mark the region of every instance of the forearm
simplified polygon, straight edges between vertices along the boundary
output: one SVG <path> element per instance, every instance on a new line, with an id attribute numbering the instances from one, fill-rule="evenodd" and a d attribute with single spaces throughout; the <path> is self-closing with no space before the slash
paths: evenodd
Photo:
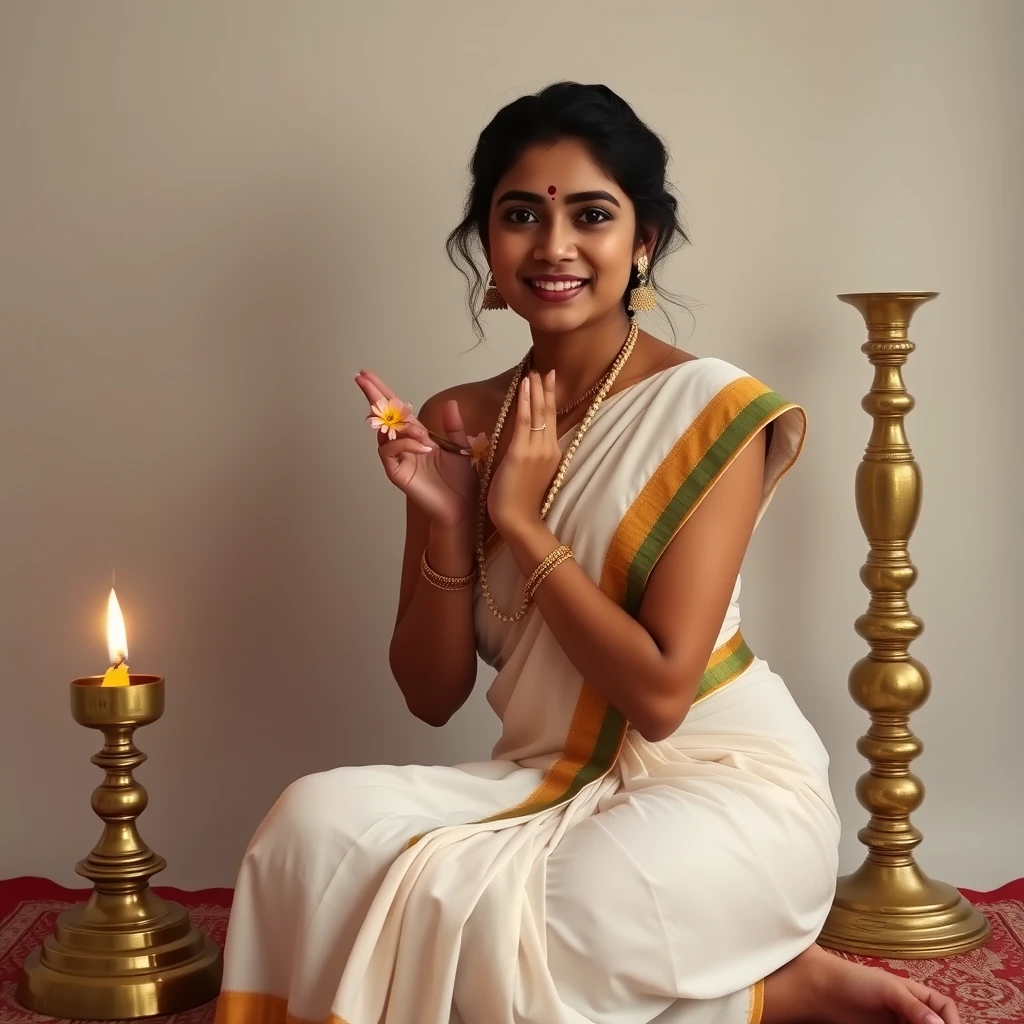
<path id="1" fill-rule="evenodd" d="M 473 587 L 451 592 L 440 589 L 418 574 L 413 595 L 395 628 L 390 648 L 390 662 L 393 674 L 412 713 L 432 725 L 443 725 L 465 701 L 472 690 L 477 675 L 477 661 L 473 613 Z M 474 570 L 472 539 L 467 529 L 448 529 L 432 526 L 426 551 L 428 564 L 435 572 L 448 577 L 465 577 Z"/>
<path id="2" fill-rule="evenodd" d="M 536 591 L 533 600 L 564 653 L 589 684 L 624 715 L 644 737 L 655 741 L 671 733 L 688 708 L 699 684 L 700 674 L 696 657 L 669 662 L 646 628 L 601 591 L 574 559 L 568 559 L 550 573 Z M 529 577 L 538 564 L 561 543 L 541 520 L 506 532 L 505 539 L 524 576 Z"/>

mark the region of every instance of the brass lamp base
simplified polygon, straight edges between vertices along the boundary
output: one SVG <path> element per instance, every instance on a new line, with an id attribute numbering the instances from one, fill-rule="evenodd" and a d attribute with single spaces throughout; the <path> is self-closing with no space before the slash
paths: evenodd
<path id="1" fill-rule="evenodd" d="M 120 1020 L 180 1012 L 216 998 L 221 982 L 221 960 L 219 948 L 191 924 L 186 910 L 180 904 L 164 901 L 150 891 L 146 900 L 145 917 L 129 928 L 102 921 L 103 915 L 94 898 L 59 915 L 54 933 L 26 959 L 18 992 L 19 1002 L 36 1012 L 60 1018 L 106 1020 Z"/>
<path id="2" fill-rule="evenodd" d="M 948 957 L 982 946 L 990 936 L 990 925 L 986 918 L 951 885 L 928 878 L 914 863 L 900 867 L 881 866 L 867 861 L 853 874 L 840 878 L 832 908 L 818 941 L 821 945 L 867 956 L 912 959 Z"/>
<path id="3" fill-rule="evenodd" d="M 164 711 L 164 681 L 161 677 L 133 674 L 127 687 L 102 687 L 100 676 L 76 680 L 71 684 L 71 710 L 76 722 L 104 732 L 105 747 L 91 759 L 107 773 L 92 795 L 92 808 L 104 822 L 104 832 L 92 852 L 75 866 L 77 872 L 95 883 L 90 899 L 59 914 L 54 932 L 25 960 L 17 991 L 18 1002 L 34 1012 L 61 1018 L 96 1020 L 122 1020 L 184 1011 L 215 999 L 220 988 L 222 967 L 220 948 L 193 926 L 183 906 L 160 898 L 149 886 L 149 879 L 165 867 L 166 861 L 147 847 L 136 829 L 136 819 L 149 802 L 146 791 L 131 774 L 147 757 L 133 744 L 134 729 L 156 721 Z"/>

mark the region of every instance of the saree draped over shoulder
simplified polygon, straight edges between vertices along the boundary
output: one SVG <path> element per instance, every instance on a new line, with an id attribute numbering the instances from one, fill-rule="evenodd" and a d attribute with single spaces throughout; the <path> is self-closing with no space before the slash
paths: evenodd
<path id="1" fill-rule="evenodd" d="M 739 579 L 695 702 L 677 732 L 659 743 L 647 742 L 576 672 L 535 608 L 516 625 L 495 620 L 477 593 L 476 622 L 480 655 L 498 670 L 487 697 L 503 726 L 491 761 L 448 767 L 345 767 L 299 779 L 284 792 L 256 831 L 240 868 L 228 934 L 216 1024 L 756 1024 L 761 1014 L 764 978 L 814 943 L 834 893 L 839 826 L 828 786 L 826 752 L 779 677 L 748 648 L 740 630 Z M 803 411 L 725 361 L 704 357 L 665 370 L 608 398 L 590 425 L 547 520 L 605 595 L 635 615 L 661 553 L 742 448 L 771 422 L 760 517 L 800 450 L 806 426 Z M 489 551 L 490 586 L 501 608 L 517 607 L 524 581 L 510 553 L 498 543 Z"/>

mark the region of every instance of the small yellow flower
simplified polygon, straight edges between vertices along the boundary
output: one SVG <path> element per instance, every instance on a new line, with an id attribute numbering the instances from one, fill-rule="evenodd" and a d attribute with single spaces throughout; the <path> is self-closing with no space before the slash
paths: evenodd
<path id="1" fill-rule="evenodd" d="M 489 454 L 490 442 L 487 433 L 481 433 L 473 437 L 468 437 L 472 465 L 479 470 L 480 466 L 487 460 Z"/>
<path id="2" fill-rule="evenodd" d="M 412 411 L 412 406 L 407 403 L 401 403 L 394 399 L 388 399 L 371 406 L 371 413 L 366 417 L 372 428 L 388 435 L 389 440 L 395 440 L 400 429 L 408 425 Z"/>

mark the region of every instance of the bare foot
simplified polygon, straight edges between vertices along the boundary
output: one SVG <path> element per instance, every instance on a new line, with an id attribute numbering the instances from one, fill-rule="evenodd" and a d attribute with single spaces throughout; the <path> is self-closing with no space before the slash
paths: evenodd
<path id="1" fill-rule="evenodd" d="M 815 945 L 769 977 L 765 983 L 763 1024 L 902 1024 L 960 1024 L 960 1017 L 952 1000 L 922 984 L 839 958 Z"/>

